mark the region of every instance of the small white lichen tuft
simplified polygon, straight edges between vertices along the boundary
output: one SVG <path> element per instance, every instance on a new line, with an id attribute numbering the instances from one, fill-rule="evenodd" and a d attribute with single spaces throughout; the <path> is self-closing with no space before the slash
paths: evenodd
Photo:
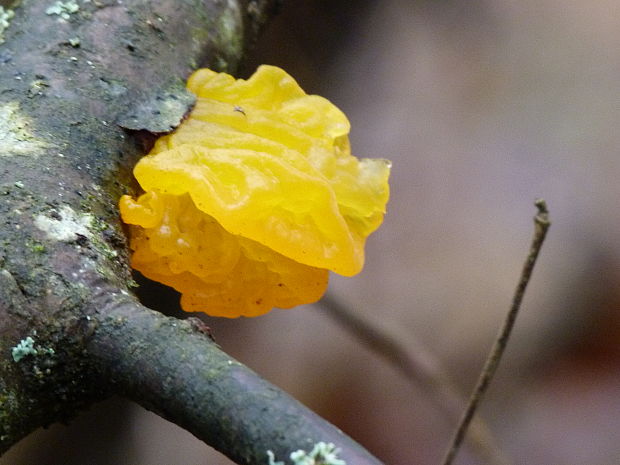
<path id="1" fill-rule="evenodd" d="M 64 1 L 57 1 L 51 6 L 46 9 L 46 15 L 58 15 L 60 20 L 70 20 L 70 15 L 79 11 L 79 6 L 74 0 Z"/>
<path id="2" fill-rule="evenodd" d="M 19 362 L 23 358 L 29 355 L 37 355 L 37 351 L 34 347 L 34 339 L 29 336 L 28 337 L 20 341 L 16 346 L 12 348 L 12 357 L 15 362 Z"/>
<path id="3" fill-rule="evenodd" d="M 269 450 L 267 451 L 268 461 L 268 465 L 285 465 L 284 462 L 280 461 L 275 461 L 275 456 L 273 452 L 274 451 Z"/>
<path id="4" fill-rule="evenodd" d="M 36 139 L 27 129 L 30 123 L 27 118 L 21 115 L 19 111 L 19 106 L 17 102 L 8 102 L 10 103 L 0 104 L 0 156 L 25 155 L 38 155 L 46 148 L 46 144 Z"/>
<path id="5" fill-rule="evenodd" d="M 41 214 L 36 216 L 34 220 L 35 226 L 45 233 L 50 239 L 58 241 L 71 242 L 76 240 L 79 234 L 81 236 L 92 237 L 91 228 L 94 220 L 93 216 L 85 213 L 79 214 L 74 211 L 71 207 L 65 205 L 58 211 L 53 210 L 49 216 Z"/>
<path id="6" fill-rule="evenodd" d="M 3 34 L 5 30 L 9 27 L 10 21 L 14 16 L 14 11 L 10 9 L 5 10 L 3 6 L 0 6 L 0 44 L 4 43 L 4 38 Z"/>
<path id="7" fill-rule="evenodd" d="M 332 443 L 318 442 L 309 453 L 301 449 L 291 453 L 290 458 L 294 465 L 346 465 L 345 461 L 337 457 L 340 450 Z M 271 450 L 267 450 L 268 461 L 269 459 L 268 465 L 285 465 L 285 463 L 281 461 L 275 461 L 275 455 Z"/>

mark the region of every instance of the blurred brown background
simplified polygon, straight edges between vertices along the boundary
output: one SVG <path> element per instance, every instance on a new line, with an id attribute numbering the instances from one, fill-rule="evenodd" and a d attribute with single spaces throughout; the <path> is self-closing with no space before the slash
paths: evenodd
<path id="1" fill-rule="evenodd" d="M 262 41 L 245 76 L 259 63 L 278 64 L 295 76 L 306 91 L 326 96 L 346 112 L 352 123 L 352 148 L 357 156 L 390 158 L 393 162 L 392 196 L 384 226 L 368 241 L 366 271 L 352 279 L 333 276 L 329 293 L 370 318 L 388 323 L 424 342 L 442 361 L 462 391 L 469 392 L 509 303 L 532 234 L 533 199 L 544 196 L 550 207 L 553 224 L 507 354 L 481 411 L 505 453 L 517 464 L 611 465 L 620 463 L 620 135 L 620 3 L 609 0 L 587 2 L 575 0 L 369 1 L 289 1 Z M 411 385 L 398 372 L 334 324 L 319 304 L 289 311 L 276 310 L 259 319 L 223 320 L 206 318 L 223 348 L 345 430 L 390 465 L 438 464 L 454 428 L 421 387 Z M 125 401 L 114 399 L 85 412 L 68 427 L 57 425 L 33 434 L 0 460 L 0 464 L 231 465 L 230 461 L 175 426 Z M 176 306 L 176 297 L 168 291 L 165 303 L 144 285 L 145 300 L 169 309 Z M 467 447 L 456 462 L 460 464 L 481 463 Z"/>

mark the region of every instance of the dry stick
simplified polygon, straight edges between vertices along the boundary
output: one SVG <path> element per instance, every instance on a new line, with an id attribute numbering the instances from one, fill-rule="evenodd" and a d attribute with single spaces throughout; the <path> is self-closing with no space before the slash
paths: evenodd
<path id="1" fill-rule="evenodd" d="M 451 445 L 444 458 L 443 465 L 451 465 L 464 438 L 478 405 L 482 399 L 495 373 L 506 346 L 520 307 L 535 264 L 550 225 L 549 217 L 546 202 L 541 199 L 534 201 L 539 213 L 534 217 L 535 229 L 529 253 L 524 265 L 512 302 L 510 309 L 494 343 L 489 356 L 486 361 L 476 386 L 470 398 L 469 403 L 463 415 L 460 423 L 454 435 Z"/>
<path id="2" fill-rule="evenodd" d="M 450 421 L 460 417 L 465 400 L 448 376 L 441 363 L 421 342 L 416 340 L 410 333 L 406 333 L 398 327 L 392 326 L 383 321 L 371 321 L 350 309 L 337 298 L 329 295 L 321 300 L 320 304 L 327 310 L 329 315 L 347 331 L 398 369 L 410 381 L 428 391 L 435 404 L 445 412 Z M 490 431 L 482 419 L 476 418 L 471 426 L 469 440 L 485 463 L 493 465 L 506 465 L 510 463 L 497 447 Z"/>

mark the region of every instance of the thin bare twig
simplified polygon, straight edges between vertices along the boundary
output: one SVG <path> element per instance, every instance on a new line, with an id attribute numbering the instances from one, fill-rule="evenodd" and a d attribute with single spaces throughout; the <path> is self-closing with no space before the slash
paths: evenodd
<path id="1" fill-rule="evenodd" d="M 450 379 L 440 361 L 413 335 L 383 321 L 372 321 L 349 308 L 336 297 L 327 294 L 320 302 L 330 316 L 347 331 L 376 353 L 382 356 L 400 371 L 411 383 L 424 389 L 451 422 L 458 419 L 466 402 L 465 398 Z M 484 462 L 493 465 L 506 465 L 510 463 L 496 445 L 491 433 L 482 419 L 476 418 L 471 426 L 469 439 L 473 447 Z"/>
<path id="2" fill-rule="evenodd" d="M 535 202 L 538 212 L 534 218 L 535 230 L 530 250 L 524 265 L 509 311 L 503 324 L 499 331 L 490 353 L 487 359 L 460 423 L 453 437 L 452 442 L 444 458 L 443 465 L 451 465 L 467 432 L 469 426 L 478 406 L 484 395 L 495 373 L 506 346 L 513 327 L 538 256 L 550 225 L 549 217 L 546 202 L 540 198 Z"/>

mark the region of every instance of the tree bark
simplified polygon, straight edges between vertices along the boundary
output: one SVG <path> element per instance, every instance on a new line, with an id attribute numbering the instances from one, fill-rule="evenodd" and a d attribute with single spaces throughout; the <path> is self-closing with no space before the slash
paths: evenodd
<path id="1" fill-rule="evenodd" d="M 126 240 L 117 214 L 118 196 L 136 190 L 130 171 L 136 161 L 148 148 L 151 134 L 172 130 L 190 108 L 194 98 L 185 91 L 184 82 L 193 69 L 203 65 L 232 72 L 279 2 L 275 1 L 171 0 L 78 1 L 78 11 L 51 9 L 52 1 L 24 0 L 17 6 L 0 48 L 0 298 L 0 454 L 37 427 L 71 418 L 80 408 L 118 392 L 180 425 L 241 464 L 267 464 L 266 450 L 272 450 L 281 461 L 296 449 L 308 450 L 318 441 L 334 442 L 349 465 L 381 463 L 352 440 L 221 351 L 199 327 L 143 308 L 132 295 Z"/>

